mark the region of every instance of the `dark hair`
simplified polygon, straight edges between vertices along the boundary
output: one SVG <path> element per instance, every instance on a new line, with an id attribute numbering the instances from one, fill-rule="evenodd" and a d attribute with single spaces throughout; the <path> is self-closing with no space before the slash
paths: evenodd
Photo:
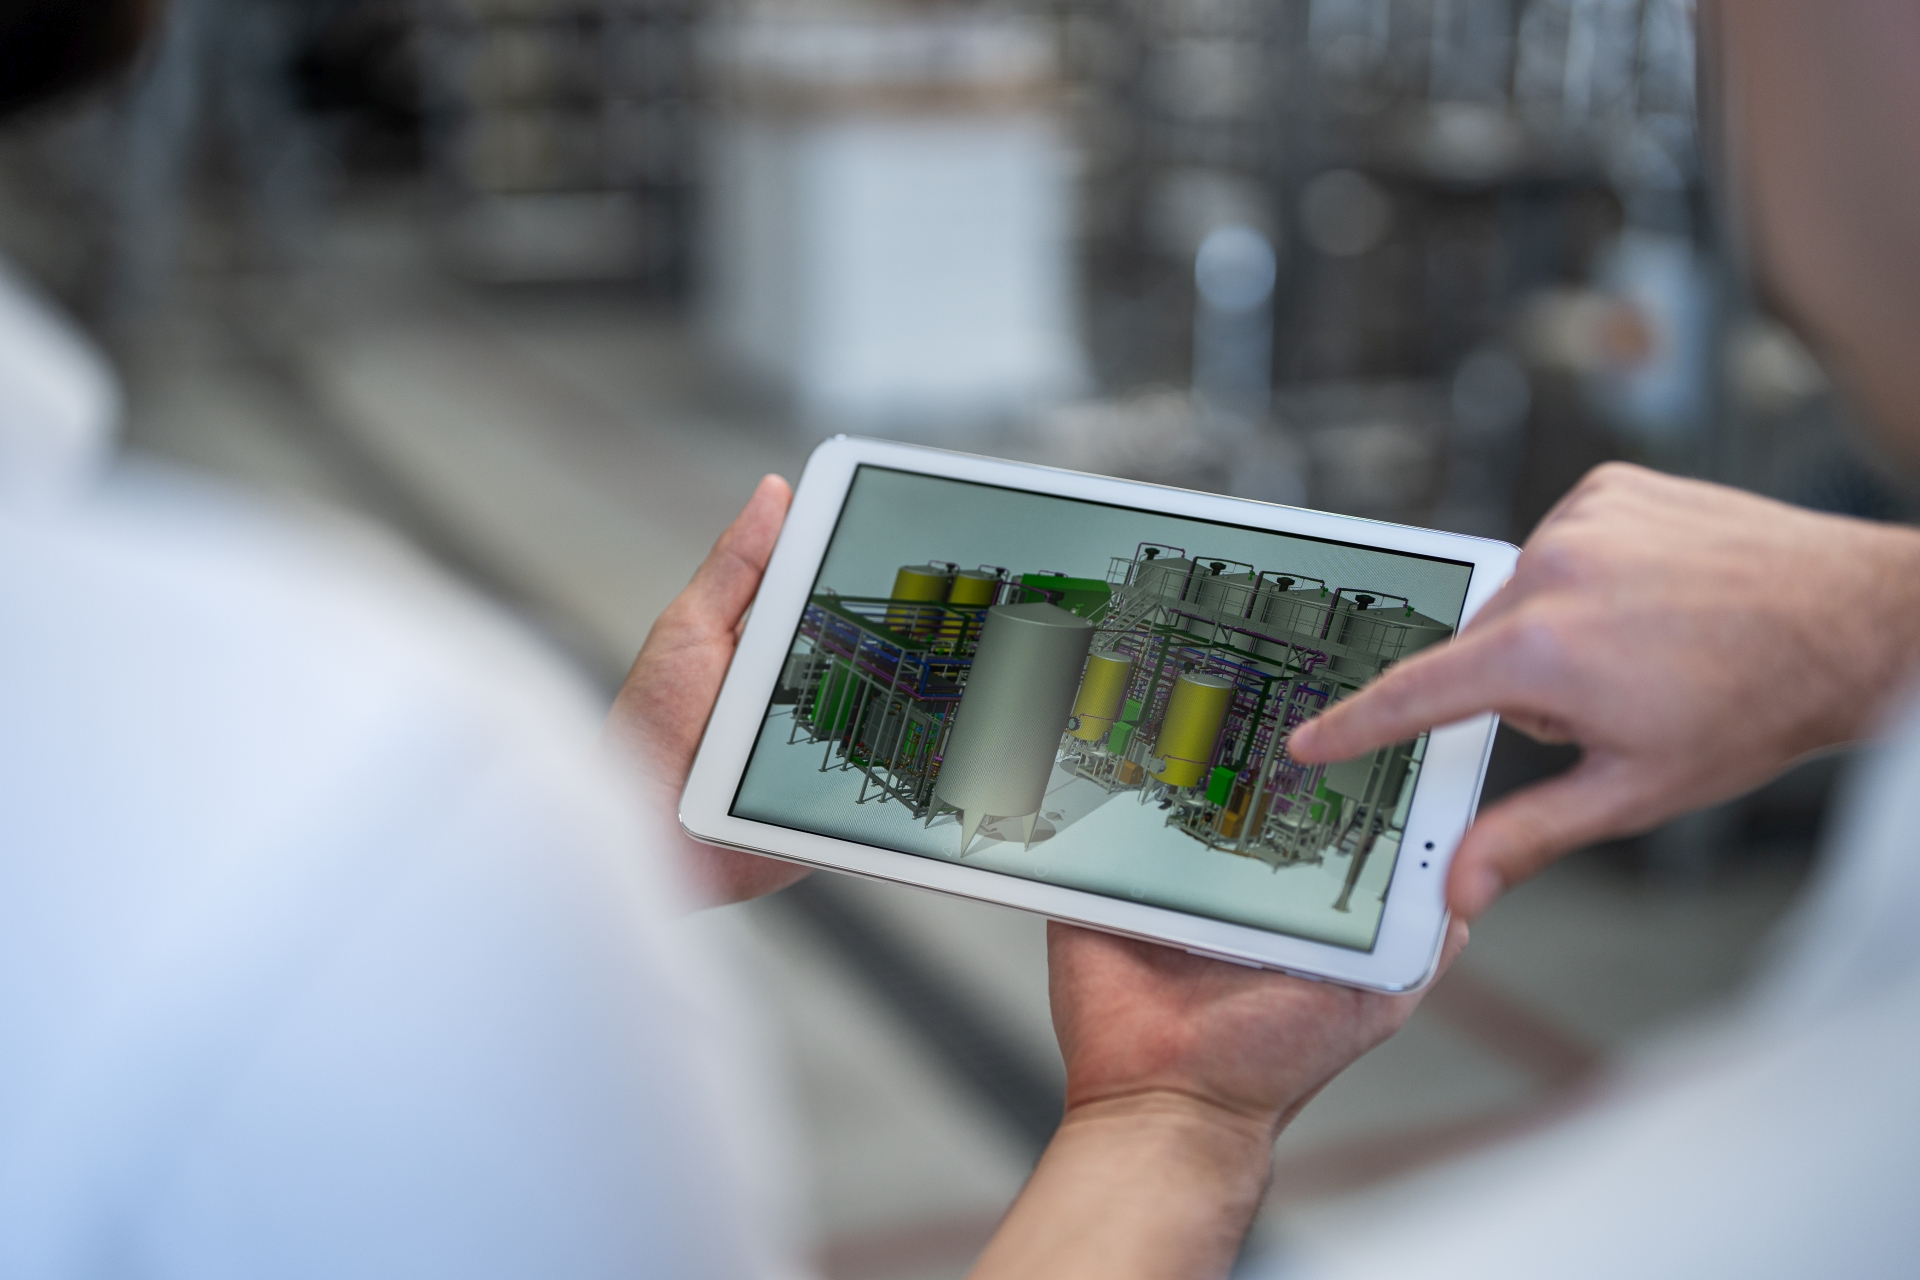
<path id="1" fill-rule="evenodd" d="M 101 80 L 131 62 L 158 11 L 160 0 L 0 0 L 0 116 L 10 116 Z"/>

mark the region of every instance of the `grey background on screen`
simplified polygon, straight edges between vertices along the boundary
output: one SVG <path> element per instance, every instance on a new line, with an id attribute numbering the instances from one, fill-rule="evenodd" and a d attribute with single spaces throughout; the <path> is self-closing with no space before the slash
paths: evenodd
<path id="1" fill-rule="evenodd" d="M 1181 546 L 1191 555 L 1243 561 L 1259 569 L 1321 577 L 1332 587 L 1367 589 L 1404 596 L 1416 610 L 1450 626 L 1457 625 L 1472 570 L 1467 566 L 1168 516 L 865 466 L 858 471 L 814 588 L 855 596 L 886 596 L 899 566 L 933 560 L 958 562 L 963 569 L 986 563 L 1020 573 L 1055 570 L 1077 577 L 1105 578 L 1111 556 L 1131 557 L 1141 541 Z"/>

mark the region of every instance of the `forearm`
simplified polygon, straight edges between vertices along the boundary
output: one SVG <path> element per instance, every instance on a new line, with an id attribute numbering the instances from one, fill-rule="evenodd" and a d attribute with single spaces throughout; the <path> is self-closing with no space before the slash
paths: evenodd
<path id="1" fill-rule="evenodd" d="M 1151 1094 L 1082 1105 L 1070 1111 L 1027 1184 L 972 1273 L 975 1280 L 1045 1277 L 1049 1280 L 1189 1280 L 1227 1275 L 1263 1193 L 1270 1165 L 1274 1126 L 1175 1094 Z"/>
<path id="2" fill-rule="evenodd" d="M 1850 591 L 1839 600 L 1846 612 L 1828 622 L 1838 635 L 1842 690 L 1835 720 L 1828 731 L 1836 742 L 1860 738 L 1876 733 L 1889 708 L 1888 699 L 1911 686 L 1920 675 L 1920 532 L 1908 527 L 1850 521 Z"/>

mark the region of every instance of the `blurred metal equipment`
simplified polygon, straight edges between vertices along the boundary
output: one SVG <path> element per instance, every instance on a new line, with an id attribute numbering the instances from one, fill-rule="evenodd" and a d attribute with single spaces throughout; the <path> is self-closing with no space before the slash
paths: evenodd
<path id="1" fill-rule="evenodd" d="M 1253 228 L 1234 223 L 1209 232 L 1196 253 L 1194 271 L 1198 299 L 1194 318 L 1193 379 L 1195 399 L 1212 420 L 1238 435 L 1265 421 L 1271 401 L 1272 300 L 1277 261 L 1270 242 Z"/>
<path id="2" fill-rule="evenodd" d="M 1469 354 L 1457 368 L 1447 390 L 1453 423 L 1449 434 L 1444 486 L 1435 508 L 1435 521 L 1445 527 L 1478 536 L 1505 537 L 1511 531 L 1514 493 L 1520 466 L 1520 439 L 1533 403 L 1530 377 L 1516 356 L 1500 344 L 1488 344 Z"/>
<path id="3" fill-rule="evenodd" d="M 1084 375 L 1073 323 L 1071 262 L 1072 172 L 1057 118 L 1058 79 L 1047 26 L 1019 15 L 966 7 L 762 5 L 743 6 L 715 25 L 711 48 L 718 103 L 708 148 L 702 282 L 704 309 L 715 345 L 735 363 L 778 391 L 812 421 L 912 432 L 991 421 L 1079 390 Z"/>
<path id="4" fill-rule="evenodd" d="M 114 171 L 117 210 L 115 275 L 109 305 L 122 321 L 152 305 L 165 290 L 190 223 L 196 167 L 213 124 L 231 145 L 257 259 L 280 266 L 296 260 L 318 220 L 319 157 L 308 117 L 300 110 L 288 71 L 304 31 L 305 8 L 294 0 L 179 0 L 169 6 L 155 53 L 126 100 L 122 125 L 123 160 Z"/>
<path id="5" fill-rule="evenodd" d="M 430 162 L 452 210 L 447 230 L 454 263 L 475 278 L 498 281 L 628 280 L 672 290 L 683 282 L 688 263 L 690 196 L 694 172 L 695 10 L 690 0 L 421 0 L 418 30 Z"/>
<path id="6" fill-rule="evenodd" d="M 1144 4 L 1062 0 L 1057 9 L 1085 168 L 1084 264 L 1091 359 L 1108 389 L 1192 383 L 1199 410 L 1219 398 L 1207 284 L 1189 271 L 1207 237 L 1248 227 L 1274 248 L 1271 424 L 1259 438 L 1304 473 L 1309 503 L 1509 537 L 1555 495 L 1560 472 L 1593 461 L 1570 444 L 1603 437 L 1609 452 L 1702 469 L 1716 316 L 1705 265 L 1714 247 L 1704 210 L 1694 117 L 1693 4 L 1684 0 L 1220 0 Z M 1574 398 L 1536 395 L 1532 382 L 1563 376 L 1565 363 L 1539 362 L 1526 328 L 1538 314 L 1533 299 L 1572 290 L 1616 308 L 1651 341 L 1581 375 Z M 1251 496 L 1282 496 L 1288 467 L 1227 458 L 1214 464 L 1222 483 Z M 1589 425 L 1571 432 L 1557 424 L 1568 413 Z"/>

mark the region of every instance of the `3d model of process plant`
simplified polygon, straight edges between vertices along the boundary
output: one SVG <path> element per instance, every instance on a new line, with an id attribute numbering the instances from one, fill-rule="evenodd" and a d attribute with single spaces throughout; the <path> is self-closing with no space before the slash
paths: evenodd
<path id="1" fill-rule="evenodd" d="M 794 706 L 790 745 L 822 745 L 822 770 L 857 770 L 863 777 L 856 803 L 899 801 L 917 819 L 958 812 L 961 854 L 970 850 L 985 819 L 1015 820 L 1031 844 L 1050 779 L 1058 766 L 1111 792 L 1128 791 L 1168 812 L 1165 821 L 1207 847 L 1280 867 L 1345 856 L 1352 860 L 1336 907 L 1343 911 L 1369 855 L 1380 840 L 1398 841 L 1421 748 L 1407 743 L 1331 766 L 1300 766 L 1284 750 L 1290 729 L 1401 658 L 1449 636 L 1452 628 L 1415 611 L 1405 598 L 1142 543 L 1130 558 L 1114 557 L 1104 580 L 937 563 L 902 567 L 887 597 L 816 593 L 805 613 L 776 698 Z"/>

